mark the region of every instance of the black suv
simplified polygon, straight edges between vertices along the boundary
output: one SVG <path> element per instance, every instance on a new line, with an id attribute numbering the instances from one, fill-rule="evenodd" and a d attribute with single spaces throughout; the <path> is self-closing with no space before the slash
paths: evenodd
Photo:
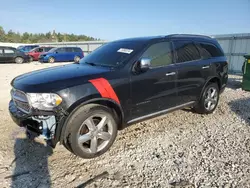
<path id="1" fill-rule="evenodd" d="M 11 82 L 12 88 L 12 99 L 9 104 L 9 111 L 14 121 L 20 126 L 26 127 L 27 133 L 34 132 L 46 139 L 53 148 L 58 141 L 74 154 L 84 158 L 91 158 L 101 155 L 110 148 L 116 137 L 118 131 L 131 124 L 182 108 L 191 107 L 198 113 L 210 114 L 214 111 L 218 103 L 219 95 L 225 88 L 228 78 L 228 63 L 220 46 L 216 40 L 207 36 L 185 35 L 170 35 L 166 36 L 128 39 L 111 42 L 100 47 L 77 63 L 50 68 L 29 73 L 17 77 Z"/>
<path id="2" fill-rule="evenodd" d="M 30 60 L 30 59 L 29 55 L 28 55 L 21 51 L 16 49 L 17 48 L 10 47 L 0 46 L 0 62 L 8 63 L 10 62 L 14 62 L 20 64 L 25 62 L 29 62 Z"/>

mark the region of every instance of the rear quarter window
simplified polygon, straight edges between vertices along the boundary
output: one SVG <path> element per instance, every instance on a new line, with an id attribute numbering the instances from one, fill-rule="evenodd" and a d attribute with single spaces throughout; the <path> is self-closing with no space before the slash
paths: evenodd
<path id="1" fill-rule="evenodd" d="M 217 57 L 224 56 L 224 53 L 215 45 L 211 43 L 202 42 L 198 42 L 197 45 L 197 47 L 199 50 L 203 59 L 205 59 L 213 57 Z"/>
<path id="2" fill-rule="evenodd" d="M 80 48 L 73 48 L 73 51 L 76 52 L 82 52 L 82 49 Z"/>

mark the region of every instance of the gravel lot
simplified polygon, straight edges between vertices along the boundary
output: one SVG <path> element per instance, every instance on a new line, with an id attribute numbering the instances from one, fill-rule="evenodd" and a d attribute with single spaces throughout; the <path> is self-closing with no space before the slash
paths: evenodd
<path id="1" fill-rule="evenodd" d="M 26 139 L 22 129 L 18 128 L 11 120 L 7 111 L 9 98 L 10 82 L 14 77 L 22 73 L 41 68 L 58 65 L 32 63 L 20 65 L 12 64 L 0 64 L 0 112 L 1 116 L 0 125 L 0 187 L 100 187 L 223 187 L 250 187 L 250 92 L 241 91 L 241 76 L 230 76 L 228 87 L 221 96 L 219 106 L 213 115 L 201 115 L 193 113 L 189 110 L 182 110 L 134 125 L 120 132 L 112 148 L 105 154 L 98 158 L 90 160 L 81 159 L 72 155 L 60 145 L 53 151 L 37 141 L 30 141 Z"/>

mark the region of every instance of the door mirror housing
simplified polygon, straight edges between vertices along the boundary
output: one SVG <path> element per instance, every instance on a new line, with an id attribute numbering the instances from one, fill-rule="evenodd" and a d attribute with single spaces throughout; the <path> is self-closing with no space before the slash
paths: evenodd
<path id="1" fill-rule="evenodd" d="M 151 59 L 149 58 L 142 58 L 139 62 L 139 67 L 142 72 L 144 72 L 148 71 L 151 65 Z"/>

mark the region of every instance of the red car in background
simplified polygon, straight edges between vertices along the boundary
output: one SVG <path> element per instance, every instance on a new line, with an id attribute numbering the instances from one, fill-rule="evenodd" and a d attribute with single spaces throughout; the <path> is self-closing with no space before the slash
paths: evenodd
<path id="1" fill-rule="evenodd" d="M 31 61 L 33 61 L 33 60 L 37 61 L 39 57 L 42 53 L 46 53 L 47 52 L 53 48 L 55 47 L 37 47 L 28 52 L 28 54 L 30 57 Z"/>

